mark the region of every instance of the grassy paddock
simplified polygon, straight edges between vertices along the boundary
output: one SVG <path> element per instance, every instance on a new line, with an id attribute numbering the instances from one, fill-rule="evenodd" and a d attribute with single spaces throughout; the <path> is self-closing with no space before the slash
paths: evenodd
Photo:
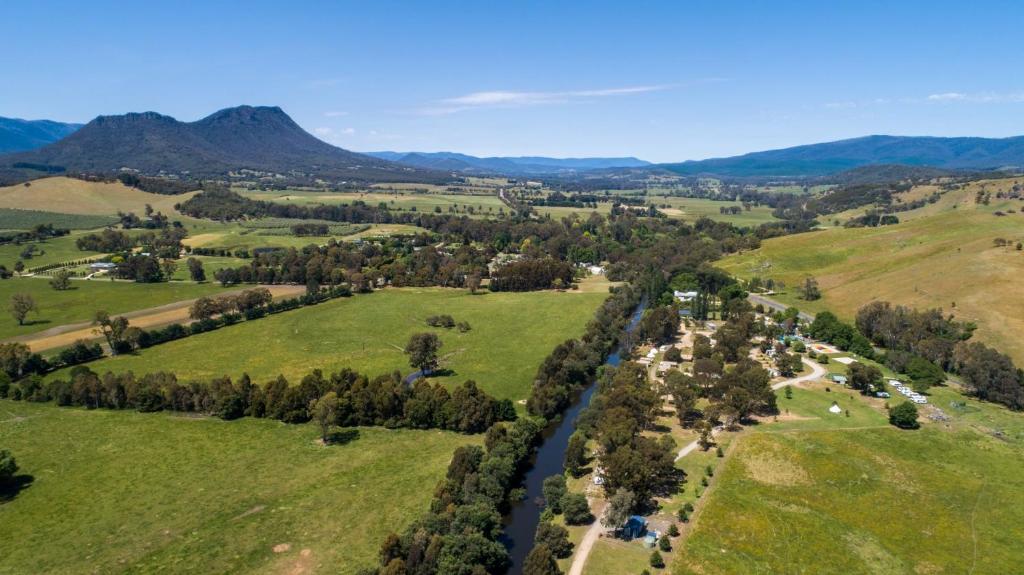
<path id="1" fill-rule="evenodd" d="M 904 223 L 876 228 L 836 228 L 766 240 L 760 249 L 722 259 L 719 266 L 743 278 L 758 276 L 784 280 L 789 289 L 775 298 L 811 313 L 828 309 L 849 320 L 859 307 L 873 300 L 885 300 L 922 309 L 939 307 L 963 320 L 975 321 L 979 327 L 975 337 L 1009 354 L 1019 363 L 1024 363 L 1024 341 L 1018 336 L 1024 330 L 1024 291 L 1019 289 L 1020 278 L 1024 276 L 1024 255 L 1012 247 L 995 247 L 994 240 L 1002 237 L 1014 243 L 1024 240 L 1024 217 L 1019 213 L 999 217 L 992 214 L 1002 205 L 981 206 L 973 203 L 920 217 L 911 217 Z M 808 276 L 815 276 L 824 295 L 819 301 L 807 302 L 796 298 L 795 288 Z M 933 210 L 939 207 L 930 206 L 921 210 Z"/>
<path id="2" fill-rule="evenodd" d="M 55 228 L 72 229 L 93 229 L 118 223 L 118 219 L 114 216 L 69 214 L 35 210 L 0 208 L 0 229 L 9 230 L 27 230 L 37 225 L 52 224 Z"/>
<path id="3" fill-rule="evenodd" d="M 0 317 L 0 338 L 5 338 L 26 335 L 67 324 L 91 321 L 98 310 L 105 310 L 115 314 L 125 313 L 217 293 L 224 290 L 218 283 L 168 283 L 146 284 L 98 279 L 86 281 L 72 280 L 72 289 L 61 291 L 54 290 L 45 278 L 14 278 L 0 282 L 0 304 L 6 306 L 14 293 L 26 293 L 31 295 L 39 308 L 39 312 L 30 313 L 25 325 L 21 326 L 7 313 Z"/>
<path id="4" fill-rule="evenodd" d="M 351 443 L 324 447 L 317 444 L 318 430 L 312 425 L 288 426 L 275 421 L 247 419 L 230 422 L 209 418 L 99 410 L 93 411 L 0 400 L 0 432 L 4 446 L 14 451 L 22 471 L 34 480 L 10 502 L 0 503 L 0 573 L 88 573 L 93 572 L 242 573 L 327 572 L 349 574 L 374 563 L 380 543 L 389 531 L 398 531 L 423 512 L 457 445 L 480 442 L 480 438 L 442 432 L 360 428 Z"/>
<path id="5" fill-rule="evenodd" d="M 22 184 L 0 188 L 0 208 L 11 208 L 27 210 L 52 210 L 58 206 L 63 214 L 114 215 L 119 211 L 132 212 L 142 215 L 147 204 L 167 215 L 175 214 L 173 206 L 190 198 L 195 192 L 178 195 L 154 194 L 127 187 L 119 182 L 115 183 L 88 182 L 66 177 L 49 177 L 32 181 L 28 187 Z"/>
<path id="6" fill-rule="evenodd" d="M 1017 496 L 1024 484 L 1019 472 L 1024 460 L 1020 445 L 1009 443 L 957 426 L 945 430 L 931 425 L 913 433 L 892 428 L 751 434 L 745 437 L 718 477 L 719 485 L 698 519 L 697 528 L 686 541 L 686 558 L 675 566 L 675 573 L 770 573 L 791 572 L 836 573 L 1012 573 L 1024 569 L 1024 558 L 1017 552 L 1019 539 L 1024 535 L 1024 505 Z"/>
<path id="7" fill-rule="evenodd" d="M 328 372 L 347 366 L 373 376 L 394 371 L 411 372 L 403 349 L 411 334 L 437 330 L 444 344 L 442 365 L 454 373 L 437 379 L 452 384 L 473 378 L 486 391 L 500 398 L 526 399 L 538 365 L 554 346 L 567 339 L 580 335 L 607 293 L 538 292 L 526 293 L 483 293 L 471 296 L 466 290 L 431 288 L 384 289 L 376 293 L 336 300 L 164 344 L 132 355 L 109 358 L 89 365 L 97 372 L 133 370 L 136 374 L 166 370 L 174 371 L 182 378 L 210 378 L 223 375 L 238 377 L 244 372 L 261 382 L 282 373 L 293 383 L 316 367 Z M 427 327 L 424 321 L 429 315 L 450 314 L 457 321 L 468 321 L 473 329 L 468 333 Z"/>

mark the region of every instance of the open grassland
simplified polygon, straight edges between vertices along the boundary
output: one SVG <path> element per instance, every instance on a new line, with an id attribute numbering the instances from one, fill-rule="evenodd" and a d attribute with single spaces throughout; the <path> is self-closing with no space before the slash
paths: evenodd
<path id="1" fill-rule="evenodd" d="M 772 297 L 810 312 L 829 309 L 849 321 L 860 307 L 873 300 L 884 300 L 920 308 L 940 307 L 961 319 L 978 323 L 977 338 L 1009 354 L 1019 363 L 1024 361 L 1024 341 L 1018 335 L 1024 331 L 1024 291 L 1019 288 L 1024 272 L 1024 254 L 1013 247 L 1024 238 L 1024 216 L 1020 212 L 1000 217 L 992 214 L 1001 207 L 995 203 L 989 206 L 971 204 L 921 217 L 910 215 L 904 223 L 876 228 L 836 228 L 768 240 L 757 250 L 729 257 L 720 262 L 719 266 L 743 278 L 757 276 L 784 281 L 789 289 Z M 794 288 L 809 276 L 815 276 L 824 295 L 821 300 L 810 302 L 797 299 Z M 1009 247 L 995 247 L 994 242 L 998 237 L 1011 241 Z"/>
<path id="2" fill-rule="evenodd" d="M 116 224 L 118 220 L 115 216 L 96 215 L 69 214 L 45 211 L 5 208 L 0 208 L 0 230 L 28 230 L 38 225 L 50 224 L 59 229 L 90 229 L 99 228 L 109 225 Z"/>
<path id="3" fill-rule="evenodd" d="M 99 410 L 93 411 L 0 400 L 0 433 L 4 446 L 15 453 L 22 472 L 34 480 L 12 500 L 0 504 L 0 572 L 5 573 L 306 573 L 315 572 L 351 574 L 374 564 L 380 543 L 389 531 L 398 531 L 423 512 L 456 446 L 480 442 L 480 438 L 443 432 L 359 428 L 351 442 L 324 447 L 316 443 L 319 433 L 314 425 L 285 425 L 275 421 L 247 419 L 229 422 L 209 418 Z"/>
<path id="4" fill-rule="evenodd" d="M 960 573 L 993 574 L 1021 572 L 1024 558 L 1019 552 L 1019 540 L 1024 534 L 1024 504 L 1018 495 L 1024 486 L 1019 470 L 1024 463 L 1021 446 L 954 425 L 947 429 L 931 425 L 917 431 L 903 431 L 892 428 L 751 434 L 743 438 L 717 478 L 718 485 L 698 517 L 695 529 L 686 540 L 684 557 L 673 567 L 676 574 L 777 573 Z"/>
<path id="5" fill-rule="evenodd" d="M 68 235 L 41 241 L 27 242 L 19 245 L 14 243 L 0 245 L 0 263 L 11 270 L 17 261 L 22 260 L 27 270 L 28 269 L 51 264 L 83 259 L 101 255 L 97 252 L 79 250 L 76 244 L 78 238 L 90 232 L 82 231 L 75 231 Z M 23 258 L 22 253 L 30 245 L 35 246 L 35 252 L 32 258 Z"/>
<path id="6" fill-rule="evenodd" d="M 655 206 L 668 217 L 692 222 L 702 217 L 707 217 L 713 220 L 730 223 L 741 227 L 754 226 L 778 220 L 772 215 L 772 209 L 766 206 L 753 207 L 748 211 L 744 210 L 738 214 L 721 214 L 720 207 L 742 207 L 741 202 L 711 200 L 702 198 L 691 198 L 676 196 L 648 194 L 646 198 L 646 204 Z M 538 206 L 534 208 L 540 215 L 549 215 L 553 218 L 560 218 L 575 214 L 583 216 L 594 212 L 605 214 L 610 212 L 612 203 L 608 202 L 599 202 L 596 208 L 583 208 Z"/>
<path id="7" fill-rule="evenodd" d="M 671 217 L 693 222 L 701 217 L 707 217 L 714 220 L 730 223 L 741 227 L 756 226 L 778 220 L 772 215 L 772 208 L 765 206 L 755 206 L 748 210 L 743 210 L 737 214 L 722 214 L 720 208 L 742 207 L 742 202 L 720 201 L 701 198 L 690 198 L 670 196 L 647 195 L 647 203 L 657 205 L 662 212 Z M 660 207 L 665 204 L 671 207 L 666 208 Z"/>
<path id="8" fill-rule="evenodd" d="M 191 278 L 187 263 L 189 258 L 198 260 L 203 264 L 206 277 L 208 281 L 214 281 L 214 274 L 217 270 L 225 268 L 236 268 L 250 265 L 252 260 L 248 259 L 233 257 L 188 255 L 176 261 L 177 267 L 172 278 L 180 281 L 191 280 Z"/>
<path id="9" fill-rule="evenodd" d="M 171 370 L 183 378 L 209 378 L 225 375 L 237 377 L 246 372 L 260 383 L 283 373 L 293 384 L 316 367 L 328 372 L 348 367 L 373 376 L 398 370 L 405 374 L 412 372 L 403 350 L 411 334 L 436 330 L 443 341 L 442 366 L 453 373 L 436 379 L 453 385 L 471 379 L 497 398 L 526 399 L 538 365 L 558 343 L 580 334 L 608 293 L 584 292 L 483 293 L 471 296 L 466 290 L 431 288 L 385 289 L 375 293 L 337 300 L 244 323 L 143 350 L 137 354 L 105 359 L 89 365 L 96 372 L 133 370 L 136 374 Z M 428 315 L 448 314 L 471 325 L 471 332 L 430 328 L 424 323 Z"/>
<path id="10" fill-rule="evenodd" d="M 30 182 L 31 186 L 19 185 L 0 188 L 0 208 L 52 211 L 57 210 L 65 214 L 113 215 L 120 211 L 142 214 L 148 203 L 154 210 L 169 214 L 175 213 L 173 206 L 190 198 L 195 192 L 179 195 L 154 194 L 127 187 L 120 183 L 108 183 L 90 182 L 64 177 L 49 177 Z"/>
<path id="11" fill-rule="evenodd" d="M 466 214 L 471 207 L 474 215 L 497 215 L 504 206 L 496 192 L 490 191 L 480 194 L 432 193 L 417 193 L 405 190 L 387 191 L 377 189 L 373 191 L 353 192 L 331 192 L 294 190 L 278 191 L 256 191 L 238 190 L 241 194 L 254 199 L 294 205 L 349 205 L 356 201 L 361 201 L 372 206 L 385 203 L 390 210 L 434 213 L 438 208 L 443 213 L 451 213 Z"/>
<path id="12" fill-rule="evenodd" d="M 350 241 L 356 239 L 397 235 L 408 235 L 428 232 L 424 229 L 416 226 L 400 224 L 375 224 L 367 225 L 335 224 L 330 226 L 331 236 L 297 236 L 286 233 L 287 228 L 281 228 L 276 220 L 272 222 L 274 226 L 261 227 L 262 219 L 240 224 L 235 223 L 192 222 L 186 225 L 190 235 L 182 242 L 189 246 L 215 249 L 238 250 L 252 250 L 256 248 L 300 248 L 311 245 L 324 245 L 333 238 L 337 241 Z"/>
<path id="13" fill-rule="evenodd" d="M 67 324 L 91 321 L 98 310 L 105 310 L 115 314 L 119 314 L 227 291 L 214 282 L 201 284 L 179 282 L 148 284 L 101 279 L 72 281 L 72 289 L 59 291 L 52 288 L 45 278 L 14 278 L 0 282 L 0 301 L 6 306 L 14 293 L 31 294 L 40 311 L 30 313 L 25 325 L 19 326 L 15 320 L 7 314 L 0 318 L 0 339 L 32 334 Z"/>

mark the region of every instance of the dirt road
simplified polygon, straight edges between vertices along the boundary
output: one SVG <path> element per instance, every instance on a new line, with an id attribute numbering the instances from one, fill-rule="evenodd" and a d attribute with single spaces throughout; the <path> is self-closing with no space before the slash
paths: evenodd
<path id="1" fill-rule="evenodd" d="M 4 340 L 10 342 L 14 341 L 27 344 L 34 353 L 67 346 L 80 339 L 92 340 L 97 338 L 92 322 L 81 322 L 54 327 L 40 332 Z M 119 314 L 129 319 L 132 326 L 148 329 L 174 323 L 190 323 L 189 309 L 196 299 L 190 299 L 150 308 Z M 291 285 L 266 286 L 275 298 L 296 296 L 305 292 L 305 286 Z M 230 295 L 240 293 L 242 289 L 218 293 L 217 296 Z"/>

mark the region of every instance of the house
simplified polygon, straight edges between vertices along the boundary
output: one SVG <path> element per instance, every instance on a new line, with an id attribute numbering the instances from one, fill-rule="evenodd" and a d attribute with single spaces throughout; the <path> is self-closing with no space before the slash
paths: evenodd
<path id="1" fill-rule="evenodd" d="M 846 385 L 849 379 L 845 376 L 836 374 L 831 375 L 831 380 L 835 383 L 841 385 Z"/>
<path id="2" fill-rule="evenodd" d="M 629 540 L 642 537 L 646 534 L 647 528 L 647 522 L 642 516 L 634 515 L 629 518 L 621 529 L 621 535 L 623 539 Z"/>
<path id="3" fill-rule="evenodd" d="M 604 274 L 605 270 L 603 266 L 597 265 L 590 265 L 587 269 L 591 275 L 600 275 Z"/>
<path id="4" fill-rule="evenodd" d="M 90 270 L 95 271 L 103 271 L 115 269 L 117 267 L 116 264 L 109 262 L 94 262 L 89 265 Z"/>
<path id="5" fill-rule="evenodd" d="M 683 303 L 688 303 L 692 301 L 697 297 L 698 293 L 697 291 L 685 291 L 674 290 L 673 295 L 676 299 Z"/>

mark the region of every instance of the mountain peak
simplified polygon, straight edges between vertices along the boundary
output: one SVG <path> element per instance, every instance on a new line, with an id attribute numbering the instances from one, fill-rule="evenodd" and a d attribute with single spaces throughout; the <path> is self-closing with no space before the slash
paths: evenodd
<path id="1" fill-rule="evenodd" d="M 70 171 L 93 173 L 112 173 L 127 168 L 146 174 L 176 174 L 183 177 L 218 178 L 243 170 L 283 175 L 295 180 L 310 183 L 323 180 L 336 182 L 367 181 L 448 181 L 445 174 L 403 166 L 336 147 L 318 139 L 301 128 L 278 106 L 238 106 L 221 110 L 194 122 L 183 122 L 155 112 L 131 113 L 119 116 L 100 116 L 73 134 L 57 142 L 36 150 L 0 157 L 0 167 L 13 165 L 19 162 L 64 168 Z"/>

